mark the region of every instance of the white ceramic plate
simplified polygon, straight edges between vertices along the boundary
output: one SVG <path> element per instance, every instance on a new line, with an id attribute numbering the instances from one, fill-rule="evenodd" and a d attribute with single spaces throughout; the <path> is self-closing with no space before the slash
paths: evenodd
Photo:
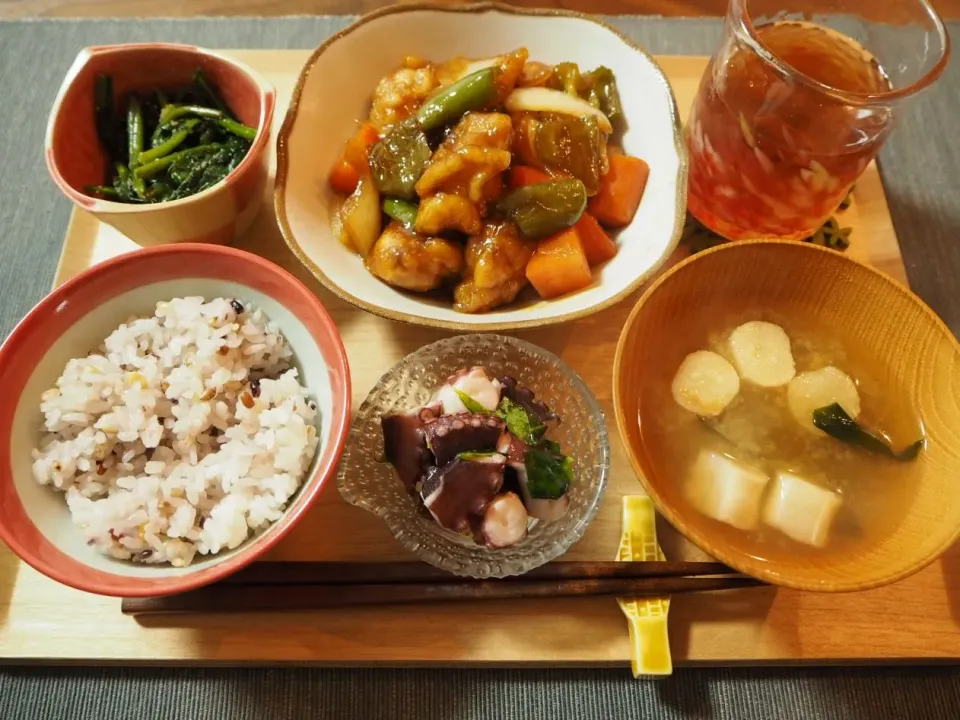
<path id="1" fill-rule="evenodd" d="M 368 15 L 318 47 L 302 71 L 278 139 L 278 163 L 275 204 L 280 227 L 293 253 L 334 293 L 365 310 L 397 320 L 455 330 L 503 330 L 552 324 L 585 316 L 620 301 L 644 282 L 664 261 L 677 244 L 683 226 L 686 204 L 686 163 L 675 100 L 665 76 L 652 57 L 614 29 L 587 16 L 559 11 L 535 11 L 487 3 L 467 6 L 398 5 Z M 472 315 L 454 312 L 450 302 L 399 291 L 379 281 L 364 268 L 361 259 L 338 242 L 331 231 L 330 217 L 337 201 L 325 178 L 359 119 L 366 117 L 372 92 L 380 78 L 398 68 L 405 54 L 439 62 L 458 55 L 482 59 L 522 46 L 528 47 L 531 59 L 553 64 L 569 60 L 588 70 L 604 64 L 616 74 L 628 128 L 623 137 L 624 150 L 647 161 L 651 169 L 643 200 L 632 224 L 620 232 L 618 256 L 594 271 L 594 284 L 579 292 L 553 300 L 541 300 L 529 289 L 514 303 L 489 313 Z"/>

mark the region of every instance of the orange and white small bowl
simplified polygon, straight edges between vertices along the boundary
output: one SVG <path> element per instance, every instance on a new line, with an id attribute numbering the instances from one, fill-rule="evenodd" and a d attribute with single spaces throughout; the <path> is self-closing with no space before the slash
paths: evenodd
<path id="1" fill-rule="evenodd" d="M 34 569 L 64 584 L 92 593 L 128 597 L 158 596 L 189 590 L 218 580 L 256 560 L 285 536 L 304 515 L 335 474 L 346 440 L 351 414 L 351 382 L 346 354 L 337 328 L 317 296 L 288 272 L 258 256 L 232 248 L 206 244 L 179 244 L 138 250 L 97 264 L 54 290 L 21 321 L 0 348 L 0 387 L 5 389 L 0 418 L 0 540 Z M 316 403 L 318 447 L 299 488 L 276 523 L 235 548 L 212 555 L 199 555 L 186 567 L 141 564 L 109 558 L 86 544 L 83 532 L 73 523 L 63 494 L 40 484 L 33 479 L 31 449 L 38 445 L 44 428 L 39 396 L 54 384 L 70 358 L 84 357 L 132 315 L 152 315 L 158 302 L 184 296 L 233 297 L 260 309 L 277 326 L 292 349 L 300 380 Z"/>
<path id="2" fill-rule="evenodd" d="M 218 53 L 185 44 L 145 43 L 92 47 L 82 50 L 69 70 L 58 93 L 48 123 L 45 141 L 45 156 L 49 172 L 60 189 L 76 206 L 93 214 L 142 246 L 187 242 L 230 243 L 250 228 L 261 206 L 268 175 L 268 147 L 276 99 L 275 89 L 252 68 Z M 105 182 L 109 162 L 97 137 L 94 108 L 94 87 L 97 74 L 111 74 L 117 99 L 129 91 L 186 86 L 197 69 L 202 68 L 240 121 L 259 130 L 245 159 L 221 182 L 201 193 L 166 203 L 135 205 L 94 198 L 84 193 L 84 187 Z"/>

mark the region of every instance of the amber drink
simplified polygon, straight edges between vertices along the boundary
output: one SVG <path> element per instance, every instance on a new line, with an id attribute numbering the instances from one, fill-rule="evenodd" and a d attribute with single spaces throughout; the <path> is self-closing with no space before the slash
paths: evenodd
<path id="1" fill-rule="evenodd" d="M 905 0 L 898 6 L 915 5 L 929 24 L 929 32 L 916 33 L 922 25 L 906 27 L 846 16 L 831 24 L 832 17 L 773 12 L 776 3 L 748 0 L 731 0 L 723 43 L 704 74 L 685 129 L 690 159 L 688 208 L 708 228 L 731 240 L 768 237 L 797 240 L 810 236 L 832 214 L 891 132 L 899 101 L 932 82 L 942 71 L 949 49 L 941 21 L 924 2 Z M 926 45 L 910 49 L 912 34 L 928 38 Z M 850 28 L 852 36 L 835 29 L 834 25 Z M 911 53 L 911 64 L 902 59 L 903 52 Z"/>

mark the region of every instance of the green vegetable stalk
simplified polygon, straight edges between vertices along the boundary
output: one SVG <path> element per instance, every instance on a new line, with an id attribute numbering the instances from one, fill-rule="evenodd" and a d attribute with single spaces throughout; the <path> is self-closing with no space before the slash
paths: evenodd
<path id="1" fill-rule="evenodd" d="M 138 157 L 138 165 L 147 164 L 159 158 L 166 156 L 185 142 L 196 125 L 198 121 L 194 120 L 183 123 L 182 129 L 178 130 L 174 135 L 160 144 L 140 153 Z"/>
<path id="2" fill-rule="evenodd" d="M 144 132 L 143 127 L 143 119 L 141 106 L 136 96 L 131 96 L 129 100 L 127 114 L 128 150 L 128 164 L 131 168 L 135 168 L 139 163 L 139 156 L 143 149 Z"/>
<path id="3" fill-rule="evenodd" d="M 886 455 L 898 461 L 909 461 L 916 458 L 923 446 L 923 438 L 918 440 L 899 452 L 895 451 L 888 442 L 866 430 L 848 415 L 839 403 L 834 403 L 825 407 L 813 411 L 813 422 L 816 427 L 834 438 L 846 443 L 857 446 L 874 453 Z"/>
<path id="4" fill-rule="evenodd" d="M 210 144 L 191 148 L 156 159 L 149 163 L 138 167 L 133 171 L 133 175 L 143 178 L 151 178 L 166 169 L 179 160 L 185 159 L 190 157 L 212 152 L 218 150 L 219 146 L 215 144 Z"/>
<path id="5" fill-rule="evenodd" d="M 97 76 L 94 87 L 94 109 L 98 135 L 111 162 L 112 172 L 103 184 L 89 186 L 86 191 L 101 198 L 132 203 L 172 201 L 200 192 L 219 182 L 243 161 L 258 130 L 243 124 L 232 115 L 202 71 L 194 73 L 192 86 L 168 93 L 159 88 L 129 94 L 125 100 L 126 112 L 115 116 L 112 79 L 107 75 Z M 144 142 L 149 132 L 149 148 Z"/>
<path id="6" fill-rule="evenodd" d="M 523 237 L 530 240 L 537 239 L 554 234 L 572 226 L 579 220 L 586 207 L 587 197 L 584 183 L 577 179 L 566 179 L 535 184 L 519 188 L 503 196 L 497 203 L 497 210 L 514 222 Z"/>

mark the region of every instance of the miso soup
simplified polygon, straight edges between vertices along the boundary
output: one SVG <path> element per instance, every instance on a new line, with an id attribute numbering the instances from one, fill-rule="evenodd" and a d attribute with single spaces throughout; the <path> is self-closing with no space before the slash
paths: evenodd
<path id="1" fill-rule="evenodd" d="M 639 403 L 641 438 L 663 460 L 659 471 L 669 473 L 658 485 L 676 507 L 705 516 L 704 521 L 736 548 L 759 559 L 774 561 L 801 553 L 855 553 L 891 534 L 905 517 L 919 482 L 919 466 L 914 457 L 922 451 L 923 430 L 915 408 L 911 408 L 879 360 L 847 347 L 822 329 L 767 312 L 726 316 L 708 326 L 698 321 L 679 345 L 689 354 L 644 384 Z M 814 409 L 825 428 L 842 416 L 875 439 L 875 443 L 836 438 L 813 423 Z"/>

